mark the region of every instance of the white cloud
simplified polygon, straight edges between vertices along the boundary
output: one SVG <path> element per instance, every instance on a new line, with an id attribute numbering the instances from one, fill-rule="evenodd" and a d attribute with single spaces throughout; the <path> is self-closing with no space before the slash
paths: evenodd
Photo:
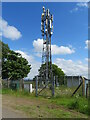
<path id="1" fill-rule="evenodd" d="M 52 55 L 60 55 L 71 54 L 75 52 L 73 48 L 65 46 L 63 46 L 51 45 Z M 43 46 L 43 40 L 41 39 L 36 39 L 38 40 L 34 40 L 33 43 L 34 49 L 37 55 L 40 56 L 42 52 Z"/>
<path id="2" fill-rule="evenodd" d="M 81 2 L 77 3 L 75 7 L 69 12 L 72 12 L 70 13 L 75 12 L 79 10 L 82 10 L 82 8 L 88 8 L 88 2 L 86 0 L 85 2 Z"/>
<path id="3" fill-rule="evenodd" d="M 81 75 L 87 77 L 88 75 L 88 65 L 86 64 L 84 64 L 80 61 L 75 62 L 71 60 L 67 60 L 59 58 L 55 58 L 57 59 L 54 59 L 54 64 L 58 65 L 58 67 L 62 68 L 62 69 L 65 73 L 67 75 Z M 22 51 L 18 50 L 16 51 L 14 51 L 20 53 L 22 56 L 23 57 L 27 59 L 32 68 L 29 74 L 28 73 L 28 78 L 32 79 L 35 75 L 38 75 L 38 70 L 40 67 L 41 63 L 39 61 L 38 63 L 36 59 L 35 61 L 35 58 L 33 56 L 29 55 L 26 53 Z"/>
<path id="4" fill-rule="evenodd" d="M 0 17 L 0 33 L 2 33 L 2 36 L 5 36 L 3 37 L 8 38 L 12 40 L 16 40 L 20 38 L 22 36 L 19 30 L 13 26 L 8 25 L 8 22 L 3 19 Z"/>
<path id="5" fill-rule="evenodd" d="M 33 41 L 33 45 L 34 47 L 36 52 L 42 52 L 43 46 L 43 39 L 38 39 Z"/>
<path id="6" fill-rule="evenodd" d="M 38 69 L 39 69 L 41 64 L 35 60 L 33 56 L 29 55 L 27 55 L 29 54 L 20 50 L 16 50 L 15 52 L 20 53 L 22 56 L 23 57 L 26 59 L 27 59 L 27 60 L 31 66 L 32 69 L 31 69 L 30 73 L 29 73 L 27 78 L 34 79 L 32 78 L 36 75 L 38 75 Z"/>
<path id="7" fill-rule="evenodd" d="M 80 61 L 75 62 L 71 60 L 67 60 L 59 58 L 58 58 L 54 60 L 54 62 L 57 66 L 58 64 L 58 67 L 62 68 L 62 69 L 65 73 L 67 75 L 81 75 L 87 77 L 88 75 L 88 65 L 86 64 L 84 64 Z"/>
<path id="8" fill-rule="evenodd" d="M 23 57 L 27 59 L 29 63 L 32 61 L 33 61 L 33 56 L 28 55 L 27 53 L 20 50 L 16 50 L 15 52 L 20 53 L 22 56 Z"/>
<path id="9" fill-rule="evenodd" d="M 88 3 L 86 2 L 81 2 L 76 4 L 78 5 L 76 6 L 81 7 L 88 7 Z"/>
<path id="10" fill-rule="evenodd" d="M 51 47 L 52 49 L 52 53 L 53 55 L 66 54 L 71 54 L 75 52 L 74 49 L 72 49 L 68 47 L 64 46 L 60 46 L 60 47 L 56 45 L 52 45 Z"/>
<path id="11" fill-rule="evenodd" d="M 78 11 L 78 7 L 73 8 L 70 12 L 72 12 L 70 13 Z"/>
<path id="12" fill-rule="evenodd" d="M 90 49 L 90 40 L 86 40 L 85 42 L 86 46 L 85 47 L 86 49 Z"/>

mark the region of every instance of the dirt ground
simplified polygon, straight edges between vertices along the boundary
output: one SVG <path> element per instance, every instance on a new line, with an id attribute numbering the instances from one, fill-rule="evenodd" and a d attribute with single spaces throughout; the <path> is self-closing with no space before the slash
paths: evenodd
<path id="1" fill-rule="evenodd" d="M 2 98 L 2 102 L 3 112 L 2 110 L 3 114 L 2 113 L 4 119 L 5 118 L 87 118 L 87 116 L 81 113 L 77 112 L 73 110 L 68 109 L 62 106 L 59 106 L 48 102 L 48 99 L 40 99 L 40 100 L 36 98 L 23 98 L 7 95 L 3 95 Z"/>
<path id="2" fill-rule="evenodd" d="M 2 113 L 2 117 L 5 118 L 27 118 L 27 115 L 21 111 L 19 110 L 12 109 L 11 107 L 3 106 Z"/>

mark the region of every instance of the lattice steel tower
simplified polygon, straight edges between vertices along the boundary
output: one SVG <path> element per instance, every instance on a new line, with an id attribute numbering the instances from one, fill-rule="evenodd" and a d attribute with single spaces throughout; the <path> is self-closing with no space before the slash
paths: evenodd
<path id="1" fill-rule="evenodd" d="M 42 69 L 42 79 L 46 80 L 45 81 L 45 84 L 49 83 L 47 82 L 50 81 L 50 77 L 52 80 L 52 63 L 51 48 L 51 37 L 53 33 L 53 17 L 51 13 L 50 15 L 49 9 L 46 9 L 46 11 L 44 6 L 43 8 L 43 12 L 41 18 L 41 28 L 43 41 L 43 45 L 42 58 L 42 64 L 45 64 L 45 68 Z"/>

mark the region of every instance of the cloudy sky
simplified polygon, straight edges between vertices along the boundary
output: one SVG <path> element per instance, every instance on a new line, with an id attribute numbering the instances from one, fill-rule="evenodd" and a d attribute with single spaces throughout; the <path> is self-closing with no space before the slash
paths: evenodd
<path id="1" fill-rule="evenodd" d="M 54 33 L 52 37 L 52 57 L 53 63 L 57 65 L 68 75 L 82 75 L 87 77 L 88 71 L 88 43 L 88 7 L 86 2 L 82 3 L 75 3 L 77 2 L 69 3 L 71 2 L 63 3 L 32 3 L 28 2 L 30 3 L 3 3 L 2 6 L 2 17 L 0 17 L 0 33 L 3 37 L 3 42 L 8 43 L 11 49 L 22 54 L 22 56 L 26 58 L 31 65 L 32 67 L 31 71 L 28 76 L 31 79 L 36 75 L 38 74 L 38 70 L 41 64 L 42 41 L 41 30 L 41 22 L 42 6 L 44 6 L 47 8 L 49 8 L 54 17 Z"/>

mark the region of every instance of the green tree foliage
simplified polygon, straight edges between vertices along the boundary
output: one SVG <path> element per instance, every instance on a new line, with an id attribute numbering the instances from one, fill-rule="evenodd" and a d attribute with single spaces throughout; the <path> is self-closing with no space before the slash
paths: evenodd
<path id="1" fill-rule="evenodd" d="M 52 68 L 53 76 L 58 76 L 58 81 L 61 85 L 64 84 L 64 77 L 65 75 L 62 69 L 57 66 L 58 65 L 52 64 Z M 39 76 L 41 76 L 42 72 L 43 69 L 45 71 L 46 64 L 44 64 L 42 65 L 41 66 L 39 70 Z M 49 64 L 49 76 L 50 74 L 50 62 Z"/>
<path id="2" fill-rule="evenodd" d="M 2 65 L 1 61 L 2 57 L 2 43 L 0 39 L 0 79 L 1 77 L 1 73 Z"/>
<path id="3" fill-rule="evenodd" d="M 11 80 L 16 80 L 21 79 L 25 77 L 27 77 L 27 75 L 30 71 L 31 67 L 31 65 L 29 65 L 27 60 L 20 55 L 22 54 L 17 53 L 12 50 L 11 51 L 9 47 L 6 43 L 5 45 L 2 41 L 2 77 L 3 79 L 7 79 L 7 78 Z"/>

